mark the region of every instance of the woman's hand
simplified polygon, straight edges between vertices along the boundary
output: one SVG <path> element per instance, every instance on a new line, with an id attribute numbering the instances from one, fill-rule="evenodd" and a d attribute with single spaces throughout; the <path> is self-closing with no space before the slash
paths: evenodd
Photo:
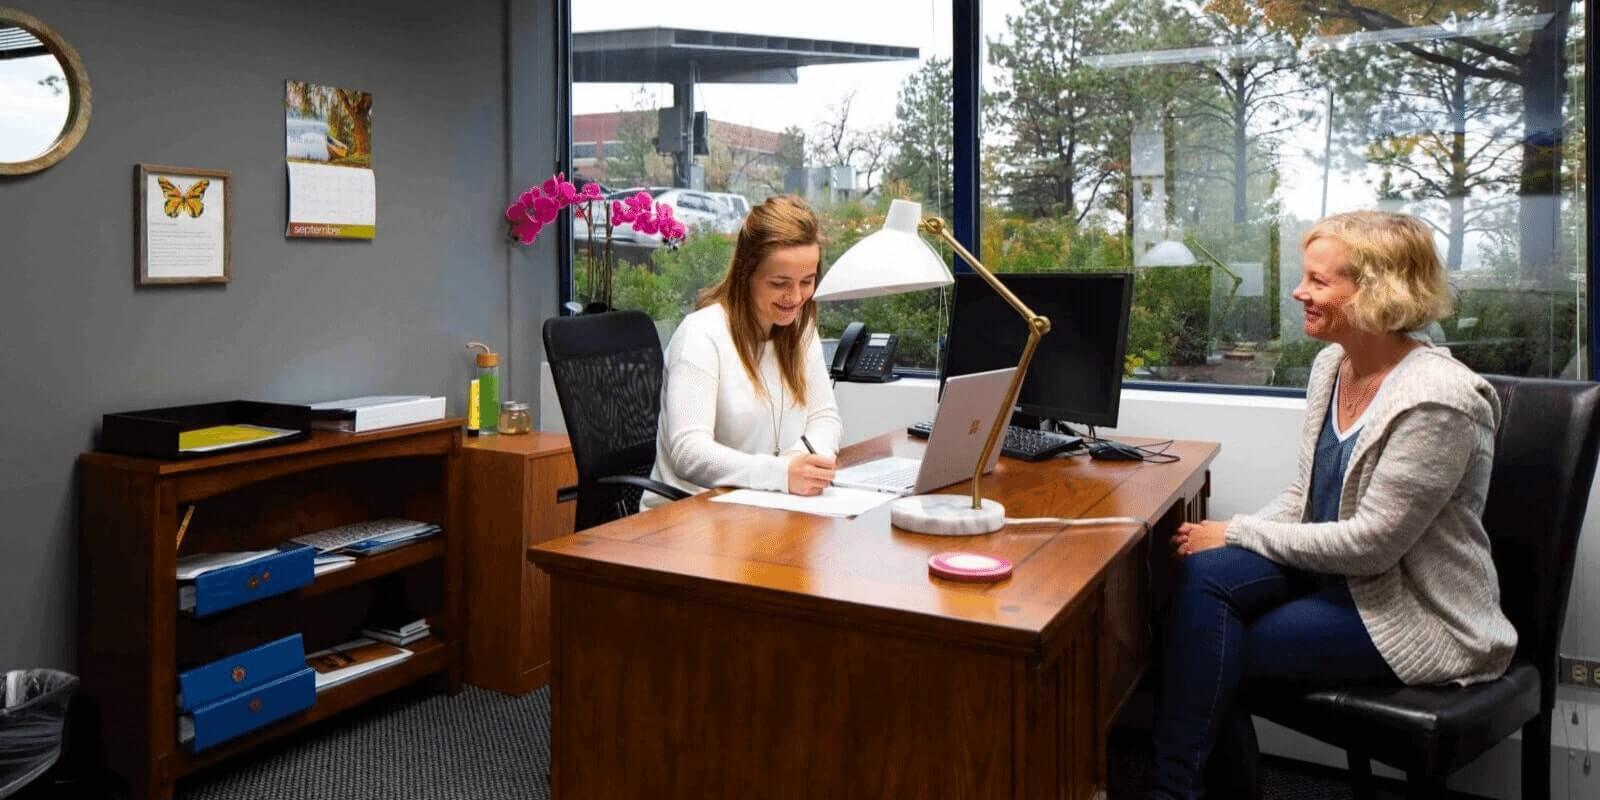
<path id="1" fill-rule="evenodd" d="M 814 454 L 799 454 L 790 459 L 788 470 L 788 491 L 793 495 L 812 496 L 820 494 L 822 490 L 831 484 L 834 478 L 835 460 L 833 456 Z"/>
<path id="2" fill-rule="evenodd" d="M 1206 550 L 1222 547 L 1226 545 L 1226 533 L 1229 522 L 1207 520 L 1199 523 L 1184 523 L 1179 526 L 1178 532 L 1171 541 L 1175 556 L 1182 557 Z"/>

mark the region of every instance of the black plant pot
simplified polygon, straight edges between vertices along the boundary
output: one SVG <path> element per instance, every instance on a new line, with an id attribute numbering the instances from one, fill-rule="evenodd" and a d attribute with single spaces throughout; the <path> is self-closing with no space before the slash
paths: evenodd
<path id="1" fill-rule="evenodd" d="M 610 306 L 602 302 L 595 301 L 584 306 L 582 313 L 587 315 L 605 313 L 609 312 L 613 310 Z"/>

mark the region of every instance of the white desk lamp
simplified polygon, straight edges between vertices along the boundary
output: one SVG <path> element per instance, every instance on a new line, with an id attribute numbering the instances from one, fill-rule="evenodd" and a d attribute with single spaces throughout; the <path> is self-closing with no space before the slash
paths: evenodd
<path id="1" fill-rule="evenodd" d="M 973 471 L 971 502 L 958 495 L 921 495 L 896 499 L 891 505 L 891 521 L 896 527 L 921 533 L 947 535 L 982 534 L 998 530 L 1005 525 L 1004 506 L 981 496 L 982 472 L 1010 419 L 1013 403 L 1041 337 L 1052 328 L 1049 319 L 1033 312 L 950 234 L 942 218 L 921 216 L 921 204 L 897 199 L 892 202 L 883 228 L 850 247 L 830 268 L 813 296 L 818 301 L 857 299 L 946 286 L 954 282 L 944 261 L 918 234 L 923 232 L 944 242 L 1014 309 L 1029 327 L 1029 335 L 1016 370 Z"/>

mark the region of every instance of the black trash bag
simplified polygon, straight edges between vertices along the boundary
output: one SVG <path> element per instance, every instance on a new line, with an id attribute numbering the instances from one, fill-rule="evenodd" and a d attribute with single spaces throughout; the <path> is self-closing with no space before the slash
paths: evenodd
<path id="1" fill-rule="evenodd" d="M 0 674 L 0 799 L 12 795 L 43 774 L 57 761 L 62 751 L 63 730 L 70 700 L 78 685 L 78 678 L 70 673 L 47 669 L 32 669 Z M 8 697 L 15 704 L 5 708 Z"/>

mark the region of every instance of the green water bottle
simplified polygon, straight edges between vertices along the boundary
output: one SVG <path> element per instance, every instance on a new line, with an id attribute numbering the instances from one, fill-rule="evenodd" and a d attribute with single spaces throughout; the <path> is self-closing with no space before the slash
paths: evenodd
<path id="1" fill-rule="evenodd" d="M 481 348 L 483 352 L 476 354 L 476 377 L 478 384 L 479 430 L 480 434 L 497 434 L 500 410 L 499 393 L 499 357 L 486 345 L 479 342 L 468 342 L 468 348 Z"/>

